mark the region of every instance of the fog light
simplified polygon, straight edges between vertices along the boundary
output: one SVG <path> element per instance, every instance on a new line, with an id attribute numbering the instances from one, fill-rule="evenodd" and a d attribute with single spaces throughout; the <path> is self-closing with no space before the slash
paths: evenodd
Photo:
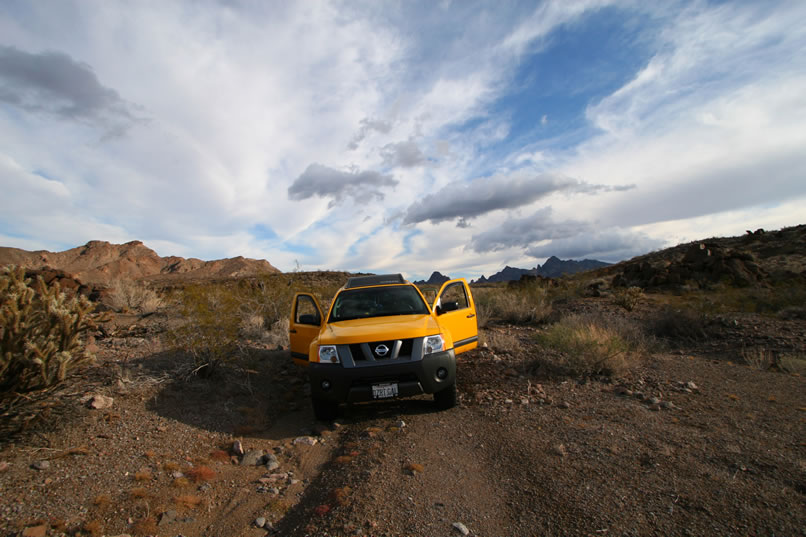
<path id="1" fill-rule="evenodd" d="M 436 373 L 437 377 L 441 380 L 442 380 L 446 379 L 448 375 L 448 371 L 444 368 L 439 368 Z"/>
<path id="2" fill-rule="evenodd" d="M 321 388 L 324 390 L 329 390 L 331 386 L 331 383 L 327 380 L 323 380 L 321 383 Z"/>

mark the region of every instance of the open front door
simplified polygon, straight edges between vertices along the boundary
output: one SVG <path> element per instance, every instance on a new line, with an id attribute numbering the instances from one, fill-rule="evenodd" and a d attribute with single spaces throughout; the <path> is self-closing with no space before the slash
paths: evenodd
<path id="1" fill-rule="evenodd" d="M 323 320 L 322 312 L 315 297 L 307 293 L 298 293 L 294 296 L 289 326 L 290 349 L 292 357 L 296 363 L 307 365 L 309 348 L 312 341 L 318 336 Z"/>
<path id="2" fill-rule="evenodd" d="M 433 308 L 441 326 L 449 331 L 453 340 L 455 353 L 459 354 L 477 347 L 478 339 L 478 332 L 475 306 L 469 286 L 464 278 L 445 282 L 437 295 Z"/>

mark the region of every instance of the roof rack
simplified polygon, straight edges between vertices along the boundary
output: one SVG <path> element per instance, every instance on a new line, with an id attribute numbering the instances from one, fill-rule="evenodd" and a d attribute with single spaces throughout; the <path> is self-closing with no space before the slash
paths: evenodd
<path id="1" fill-rule="evenodd" d="M 379 285 L 402 284 L 407 283 L 401 274 L 389 274 L 385 275 L 377 275 L 353 277 L 348 278 L 347 282 L 344 287 L 346 289 L 369 286 Z"/>

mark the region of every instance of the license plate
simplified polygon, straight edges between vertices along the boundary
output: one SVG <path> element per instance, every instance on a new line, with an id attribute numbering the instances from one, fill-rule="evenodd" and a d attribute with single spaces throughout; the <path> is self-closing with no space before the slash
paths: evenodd
<path id="1" fill-rule="evenodd" d="M 395 397 L 398 395 L 398 383 L 390 383 L 386 384 L 373 385 L 372 387 L 373 399 L 379 399 Z"/>

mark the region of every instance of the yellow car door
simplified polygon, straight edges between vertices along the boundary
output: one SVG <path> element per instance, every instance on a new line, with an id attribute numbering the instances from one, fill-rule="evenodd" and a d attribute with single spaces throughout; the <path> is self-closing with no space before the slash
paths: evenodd
<path id="1" fill-rule="evenodd" d="M 459 354 L 477 347 L 478 341 L 478 332 L 475 305 L 469 286 L 464 278 L 446 281 L 442 286 L 433 305 L 433 310 L 437 317 L 439 323 L 442 328 L 449 331 L 454 344 L 455 353 Z"/>
<path id="2" fill-rule="evenodd" d="M 291 355 L 295 362 L 302 365 L 307 365 L 309 357 L 309 350 L 311 343 L 319 334 L 323 321 L 322 311 L 315 297 L 308 293 L 298 293 L 294 296 L 289 324 L 289 335 Z"/>

